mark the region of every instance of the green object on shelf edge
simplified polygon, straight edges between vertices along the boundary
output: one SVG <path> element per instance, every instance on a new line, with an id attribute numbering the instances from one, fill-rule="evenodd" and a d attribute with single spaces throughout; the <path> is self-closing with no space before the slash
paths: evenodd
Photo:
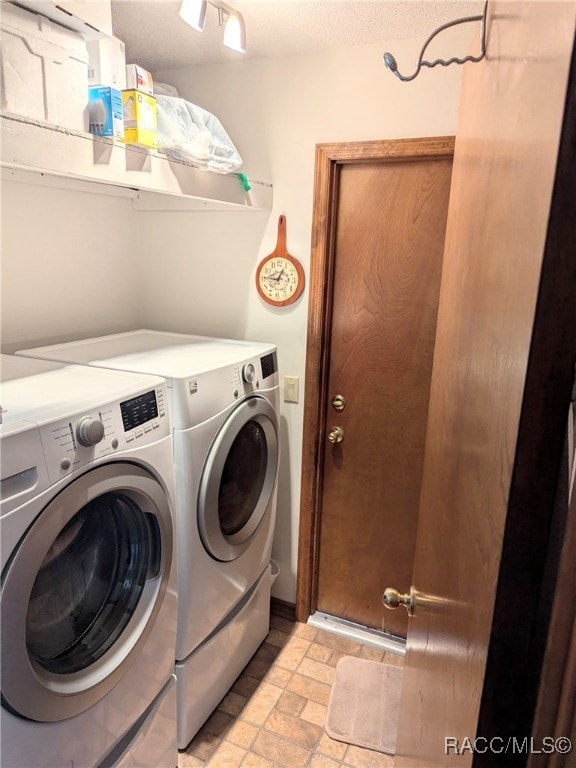
<path id="1" fill-rule="evenodd" d="M 246 175 L 242 173 L 238 173 L 237 175 L 241 182 L 245 191 L 247 192 L 251 190 L 251 186 L 248 179 Z"/>

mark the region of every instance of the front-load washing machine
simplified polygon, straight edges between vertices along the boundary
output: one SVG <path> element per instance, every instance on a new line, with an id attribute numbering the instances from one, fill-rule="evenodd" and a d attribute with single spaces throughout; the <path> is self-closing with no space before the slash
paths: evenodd
<path id="1" fill-rule="evenodd" d="M 176 576 L 174 545 L 174 481 L 166 383 L 159 377 L 56 364 L 4 355 L 0 357 L 1 539 L 1 765 L 7 768 L 101 767 L 172 768 L 177 764 L 176 723 L 176 683 L 173 673 L 177 615 Z"/>
<path id="2" fill-rule="evenodd" d="M 173 432 L 176 486 L 178 573 L 178 627 L 176 653 L 178 704 L 178 747 L 185 748 L 235 680 L 268 632 L 271 574 L 270 560 L 276 509 L 276 486 L 279 454 L 278 421 L 279 380 L 275 345 L 142 330 L 19 352 L 23 355 L 158 375 L 167 379 Z"/>

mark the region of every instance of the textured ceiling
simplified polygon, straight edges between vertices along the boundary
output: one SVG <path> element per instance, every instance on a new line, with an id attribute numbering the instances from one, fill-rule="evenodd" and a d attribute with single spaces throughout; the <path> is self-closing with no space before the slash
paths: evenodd
<path id="1" fill-rule="evenodd" d="M 483 6 L 482 0 L 240 0 L 227 1 L 244 15 L 247 31 L 247 54 L 239 54 L 228 50 L 222 44 L 222 30 L 218 27 L 218 11 L 209 4 L 204 33 L 196 32 L 179 18 L 180 0 L 112 0 L 114 34 L 126 43 L 127 61 L 138 63 L 153 72 L 163 68 L 179 68 L 191 65 L 218 61 L 241 60 L 252 57 L 267 57 L 346 46 L 381 44 L 400 39 L 425 38 L 439 25 L 462 16 L 481 13 Z"/>

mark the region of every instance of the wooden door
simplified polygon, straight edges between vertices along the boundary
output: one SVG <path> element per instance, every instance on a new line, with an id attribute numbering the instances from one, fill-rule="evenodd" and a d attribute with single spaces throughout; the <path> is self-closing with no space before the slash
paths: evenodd
<path id="1" fill-rule="evenodd" d="M 317 536 L 312 548 L 319 553 L 312 571 L 312 609 L 405 637 L 406 617 L 384 610 L 381 601 L 382 588 L 392 579 L 408 588 L 411 580 L 441 270 L 452 163 L 452 138 L 373 143 L 371 155 L 355 156 L 348 145 L 341 145 L 332 179 L 329 216 L 325 220 L 316 207 L 316 221 L 333 235 L 324 261 L 316 249 L 315 253 L 323 263 L 323 280 L 328 275 L 328 291 L 323 291 L 313 275 L 311 293 L 329 299 L 325 306 L 324 364 L 320 420 L 311 415 L 309 405 L 316 392 L 307 373 L 307 415 L 305 433 L 318 444 Z M 340 429 L 341 442 L 329 443 L 330 431 Z M 346 401 L 342 410 L 337 410 L 332 400 L 339 394 Z M 336 153 L 335 147 L 319 147 L 319 152 Z"/>
<path id="2" fill-rule="evenodd" d="M 327 432 L 340 425 L 344 440 L 325 447 L 322 488 L 317 610 L 405 637 L 407 617 L 382 609 L 381 590 L 393 580 L 407 588 L 411 583 L 440 281 L 452 163 L 451 158 L 385 162 L 344 166 L 340 172 L 336 232 L 332 322 L 329 342 L 330 356 L 325 422 Z M 340 393 L 347 401 L 343 411 L 336 411 L 331 400 Z"/>
<path id="3" fill-rule="evenodd" d="M 546 562 L 557 481 L 576 352 L 576 281 L 574 256 L 575 156 L 574 80 L 566 89 L 574 32 L 574 3 L 490 2 L 487 60 L 466 66 L 456 144 L 429 411 L 414 576 L 417 606 L 409 628 L 395 766 L 402 767 L 524 765 L 528 754 L 495 752 L 512 737 L 529 735 L 538 682 L 539 635 L 546 634 L 545 608 L 551 594 L 542 589 L 555 563 Z M 503 739 L 484 753 L 456 752 L 477 736 Z M 559 148 L 567 90 L 573 103 L 564 120 L 566 139 Z"/>

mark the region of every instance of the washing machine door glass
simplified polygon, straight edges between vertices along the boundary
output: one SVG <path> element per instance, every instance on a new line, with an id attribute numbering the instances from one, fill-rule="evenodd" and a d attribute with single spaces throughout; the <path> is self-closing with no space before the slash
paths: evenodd
<path id="1" fill-rule="evenodd" d="M 268 464 L 268 447 L 264 427 L 257 421 L 251 420 L 242 426 L 234 440 L 224 463 L 218 494 L 218 513 L 221 531 L 226 536 L 232 536 L 242 530 L 248 522 L 261 496 Z"/>
<path id="2" fill-rule="evenodd" d="M 237 558 L 249 547 L 251 538 L 269 510 L 275 487 L 278 464 L 278 432 L 277 417 L 269 401 L 262 397 L 252 397 L 240 404 L 231 414 L 221 428 L 209 452 L 200 483 L 198 513 L 199 527 L 203 543 L 209 554 L 221 561 L 229 561 Z"/>
<path id="3" fill-rule="evenodd" d="M 17 714 L 38 721 L 57 721 L 79 714 L 104 696 L 125 674 L 149 634 L 166 590 L 172 559 L 173 536 L 170 504 L 160 483 L 143 468 L 121 462 L 92 470 L 69 485 L 45 507 L 19 544 L 3 575 L 2 610 L 2 702 Z"/>
<path id="4" fill-rule="evenodd" d="M 120 493 L 107 493 L 96 498 L 73 517 L 55 539 L 41 565 L 32 588 L 26 619 L 26 642 L 30 658 L 47 671 L 60 674 L 77 672 L 84 669 L 101 657 L 116 641 L 134 613 L 148 576 L 158 573 L 159 531 L 155 518 L 148 518 L 132 499 Z"/>

